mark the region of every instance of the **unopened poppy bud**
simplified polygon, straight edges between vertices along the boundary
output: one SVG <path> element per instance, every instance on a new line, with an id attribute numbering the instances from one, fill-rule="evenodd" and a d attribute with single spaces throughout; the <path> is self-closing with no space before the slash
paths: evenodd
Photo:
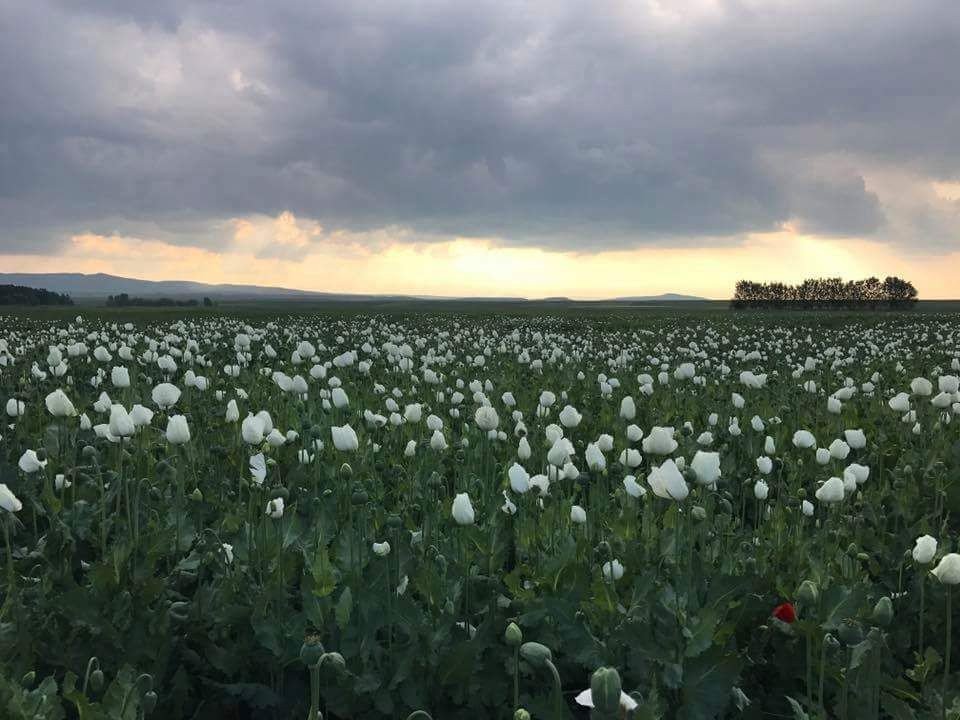
<path id="1" fill-rule="evenodd" d="M 81 449 L 81 454 L 84 459 L 93 459 L 97 457 L 98 453 L 96 449 L 93 446 L 87 445 Z M 159 462 L 158 467 L 159 469 Z"/>
<path id="2" fill-rule="evenodd" d="M 531 720 L 531 715 L 526 709 L 522 708 L 518 708 L 515 712 L 513 716 L 513 720 Z"/>
<path id="3" fill-rule="evenodd" d="M 351 466 L 347 463 L 343 463 L 340 468 L 339 473 L 341 479 L 349 479 L 352 477 L 353 473 Z"/>
<path id="4" fill-rule="evenodd" d="M 828 649 L 833 650 L 839 649 L 841 645 L 838 639 L 831 633 L 827 633 L 824 638 L 824 644 Z"/>
<path id="5" fill-rule="evenodd" d="M 543 667 L 547 662 L 552 661 L 552 654 L 549 648 L 540 643 L 534 642 L 527 642 L 520 646 L 520 654 L 528 662 L 535 667 Z"/>
<path id="6" fill-rule="evenodd" d="M 523 635 L 521 630 L 517 624 L 513 622 L 510 622 L 507 627 L 504 635 L 504 639 L 507 645 L 514 647 L 520 645 L 523 641 Z"/>
<path id="7" fill-rule="evenodd" d="M 331 652 L 325 654 L 323 657 L 324 664 L 328 664 L 337 672 L 343 672 L 346 668 L 345 658 L 338 652 Z"/>
<path id="8" fill-rule="evenodd" d="M 21 681 L 22 686 L 27 689 L 31 689 L 35 681 L 36 675 L 35 671 L 31 670 L 24 675 Z"/>
<path id="9" fill-rule="evenodd" d="M 199 488 L 195 488 L 191 494 L 190 498 L 194 501 L 199 502 L 203 502 L 203 496 L 202 492 Z"/>
<path id="10" fill-rule="evenodd" d="M 882 596 L 873 609 L 871 617 L 872 622 L 881 627 L 888 627 L 893 618 L 893 609 L 892 602 L 889 596 Z"/>
<path id="11" fill-rule="evenodd" d="M 819 589 L 816 583 L 808 579 L 802 581 L 797 591 L 797 598 L 806 605 L 812 606 L 817 604 L 819 597 Z"/>
<path id="12" fill-rule="evenodd" d="M 156 691 L 150 690 L 144 694 L 142 701 L 142 707 L 145 715 L 149 715 L 155 709 L 158 698 Z"/>
<path id="13" fill-rule="evenodd" d="M 594 672 L 591 681 L 591 695 L 594 707 L 598 714 L 604 717 L 612 718 L 617 717 L 620 707 L 620 701 L 622 686 L 619 674 L 615 668 L 600 668 Z"/>
<path id="14" fill-rule="evenodd" d="M 706 510 L 701 506 L 693 506 L 691 513 L 693 518 L 698 521 L 703 521 L 707 516 Z"/>

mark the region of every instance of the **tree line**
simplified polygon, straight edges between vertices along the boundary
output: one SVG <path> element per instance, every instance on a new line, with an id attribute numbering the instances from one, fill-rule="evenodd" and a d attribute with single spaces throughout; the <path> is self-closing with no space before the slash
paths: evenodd
<path id="1" fill-rule="evenodd" d="M 165 297 L 154 297 L 146 298 L 131 296 L 126 293 L 122 293 L 115 295 L 109 295 L 106 302 L 107 307 L 196 307 L 202 303 L 196 299 L 179 300 Z M 211 298 L 205 296 L 202 301 L 203 307 L 212 307 L 214 304 Z"/>
<path id="2" fill-rule="evenodd" d="M 830 309 L 864 308 L 869 309 L 903 309 L 912 307 L 917 299 L 917 291 L 911 282 L 891 275 L 883 280 L 873 277 L 862 280 L 845 281 L 841 278 L 826 278 L 808 279 L 797 285 L 781 283 L 760 283 L 744 280 L 737 282 L 731 304 L 733 309 L 766 308 Z"/>
<path id="3" fill-rule="evenodd" d="M 47 290 L 16 285 L 0 285 L 0 305 L 21 305 L 28 306 L 51 305 L 73 305 L 73 301 L 68 294 L 62 294 Z"/>

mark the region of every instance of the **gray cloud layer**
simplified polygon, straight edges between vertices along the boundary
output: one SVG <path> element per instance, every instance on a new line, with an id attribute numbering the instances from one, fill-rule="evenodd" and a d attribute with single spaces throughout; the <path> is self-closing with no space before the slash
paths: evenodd
<path id="1" fill-rule="evenodd" d="M 960 179 L 960 5 L 952 0 L 755 2 L 543 2 L 428 0 L 376 3 L 317 0 L 183 2 L 176 0 L 112 0 L 0 1 L 0 250 L 51 251 L 67 232 L 135 233 L 176 243 L 216 247 L 228 240 L 209 229 L 225 218 L 289 210 L 335 229 L 359 231 L 397 225 L 425 235 L 501 236 L 505 242 L 571 249 L 716 243 L 790 223 L 810 233 L 872 236 L 934 251 L 956 247 L 957 205 L 934 197 L 926 181 Z"/>

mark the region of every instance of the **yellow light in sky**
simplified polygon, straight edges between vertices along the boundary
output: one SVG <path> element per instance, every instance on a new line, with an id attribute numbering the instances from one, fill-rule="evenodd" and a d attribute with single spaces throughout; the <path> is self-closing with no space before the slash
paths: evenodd
<path id="1" fill-rule="evenodd" d="M 0 255 L 0 269 L 10 272 L 102 272 L 150 280 L 177 279 L 216 283 L 272 285 L 328 292 L 454 296 L 517 296 L 533 298 L 552 296 L 592 299 L 677 292 L 721 299 L 729 297 L 737 279 L 796 282 L 808 277 L 835 276 L 850 278 L 896 274 L 912 280 L 924 299 L 956 297 L 955 282 L 943 269 L 960 262 L 960 253 L 935 256 L 904 256 L 895 248 L 878 242 L 806 236 L 789 227 L 781 232 L 749 235 L 740 242 L 696 248 L 643 247 L 629 250 L 594 252 L 563 252 L 534 247 L 510 247 L 491 239 L 452 238 L 433 242 L 412 242 L 408 233 L 383 231 L 366 235 L 326 232 L 319 224 L 283 213 L 275 218 L 261 216 L 231 220 L 232 240 L 223 250 L 176 246 L 156 240 L 83 234 L 74 235 L 61 256 Z"/>

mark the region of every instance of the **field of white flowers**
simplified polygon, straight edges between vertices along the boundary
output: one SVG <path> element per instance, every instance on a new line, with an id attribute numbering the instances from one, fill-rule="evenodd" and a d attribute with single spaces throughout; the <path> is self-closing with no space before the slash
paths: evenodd
<path id="1" fill-rule="evenodd" d="M 0 628 L 0 716 L 5 720 L 183 718 L 573 718 L 960 718 L 960 662 L 949 658 L 960 624 L 951 622 L 951 589 L 960 583 L 960 322 L 955 315 L 824 317 L 666 314 L 636 317 L 382 316 L 281 316 L 274 320 L 200 315 L 132 323 L 86 317 L 67 322 L 0 317 L 0 522 L 3 528 Z"/>

